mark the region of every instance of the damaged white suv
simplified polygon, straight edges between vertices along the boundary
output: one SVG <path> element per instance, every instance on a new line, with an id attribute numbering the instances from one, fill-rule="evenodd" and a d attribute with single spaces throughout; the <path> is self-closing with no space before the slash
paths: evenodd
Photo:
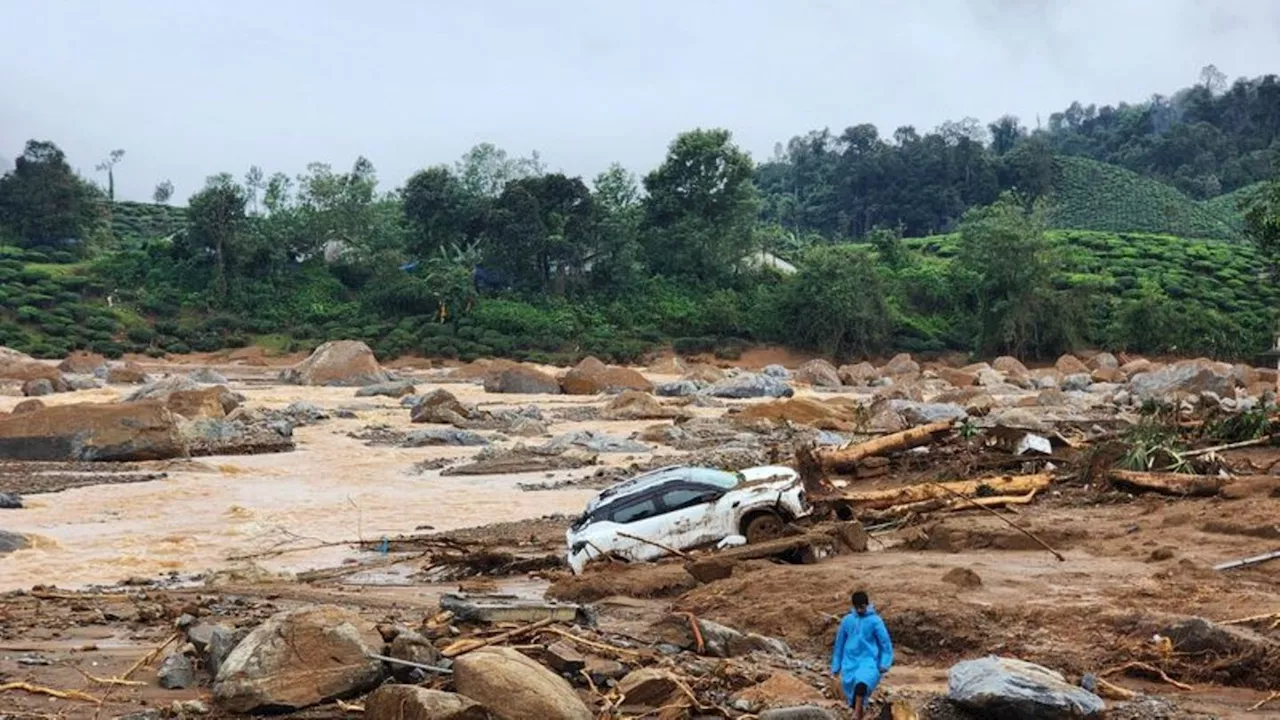
<path id="1" fill-rule="evenodd" d="M 711 468 L 672 466 L 648 472 L 610 486 L 588 502 L 585 511 L 567 530 L 568 566 L 578 575 L 589 561 L 609 553 L 628 560 L 650 560 L 669 554 L 659 545 L 680 550 L 711 544 L 733 535 L 742 535 L 751 543 L 780 536 L 785 523 L 811 513 L 800 478 L 794 470 L 780 466 L 755 467 L 732 473 Z"/>

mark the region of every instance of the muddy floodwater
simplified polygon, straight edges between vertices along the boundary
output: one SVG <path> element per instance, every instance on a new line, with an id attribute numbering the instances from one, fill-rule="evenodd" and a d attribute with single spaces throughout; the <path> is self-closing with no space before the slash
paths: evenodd
<path id="1" fill-rule="evenodd" d="M 355 398 L 353 388 L 310 388 L 232 381 L 229 386 L 247 396 L 249 407 L 279 408 L 301 399 L 330 410 L 343 406 L 354 408 L 358 419 L 336 419 L 294 429 L 297 451 L 253 456 L 211 457 L 156 466 L 169 474 L 165 479 L 127 484 L 105 484 L 26 496 L 24 509 L 3 511 L 1 529 L 30 536 L 34 547 L 0 558 L 0 591 L 50 584 L 70 589 L 174 572 L 185 575 L 245 567 L 244 556 L 349 540 L 376 540 L 426 527 L 441 530 L 580 511 L 592 490 L 519 491 L 516 483 L 548 480 L 548 474 L 442 477 L 437 469 L 416 474 L 411 466 L 426 459 L 471 457 L 478 448 L 421 448 L 371 447 L 347 434 L 375 423 L 410 430 L 408 411 L 391 398 Z M 251 559 L 259 568 L 274 572 L 292 572 L 335 565 L 360 554 L 346 545 Z M 113 401 L 123 393 L 115 389 L 53 395 L 49 403 Z M 469 403 L 486 399 L 483 391 L 471 385 L 444 385 Z M 0 398 L 0 409 L 8 410 L 22 398 Z M 579 476 L 592 470 L 555 473 L 555 479 Z M 509 397 L 502 404 L 518 405 L 533 398 Z M 419 393 L 437 387 L 422 383 Z"/>

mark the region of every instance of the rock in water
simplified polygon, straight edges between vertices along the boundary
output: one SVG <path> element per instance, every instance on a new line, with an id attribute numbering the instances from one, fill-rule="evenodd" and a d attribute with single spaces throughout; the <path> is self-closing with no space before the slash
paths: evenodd
<path id="1" fill-rule="evenodd" d="M 655 394 L 664 397 L 677 397 L 694 396 L 704 387 L 698 382 L 687 380 L 680 380 L 657 385 L 655 389 Z"/>
<path id="2" fill-rule="evenodd" d="M 743 399 L 763 397 L 790 397 L 795 393 L 786 383 L 778 379 L 767 375 L 752 373 L 744 373 L 737 376 L 719 381 L 703 392 L 714 397 L 734 399 Z"/>
<path id="3" fill-rule="evenodd" d="M 259 711 L 300 709 L 333 699 L 347 697 L 376 687 L 383 677 L 383 663 L 366 655 L 381 653 L 383 642 L 374 625 L 348 610 L 328 604 L 283 612 L 273 616 L 249 634 L 222 663 L 213 685 L 213 701 L 228 712 L 243 713 Z"/>
<path id="4" fill-rule="evenodd" d="M 0 556 L 18 550 L 25 549 L 30 546 L 25 536 L 18 534 L 0 530 Z"/>
<path id="5" fill-rule="evenodd" d="M 320 346 L 305 360 L 296 366 L 281 373 L 281 381 L 294 384 L 317 386 L 364 386 L 387 382 L 391 379 L 379 365 L 372 351 L 365 343 L 357 341 L 330 341 Z"/>
<path id="6" fill-rule="evenodd" d="M 170 376 L 152 382 L 148 382 L 125 397 L 125 402 L 134 402 L 146 400 L 167 400 L 173 393 L 183 391 L 200 391 L 199 385 L 187 376 Z"/>
<path id="7" fill-rule="evenodd" d="M 989 718 L 1026 718 L 1032 720 L 1065 720 L 1100 717 L 1106 704 L 1096 695 L 1067 682 L 1061 674 L 1038 665 L 1015 659 L 991 656 L 985 658 L 958 663 L 949 671 L 948 698 L 957 704 Z"/>
<path id="8" fill-rule="evenodd" d="M 410 416 L 412 423 L 446 424 L 460 426 L 476 414 L 475 410 L 461 402 L 449 391 L 442 389 L 437 389 L 422 397 L 412 406 Z"/>
<path id="9" fill-rule="evenodd" d="M 0 509 L 22 509 L 24 506 L 21 497 L 15 494 L 0 492 Z"/>
<path id="10" fill-rule="evenodd" d="M 22 387 L 23 395 L 27 397 L 39 397 L 51 395 L 56 392 L 54 386 L 50 380 L 41 378 L 26 381 Z"/>
<path id="11" fill-rule="evenodd" d="M 431 446 L 484 446 L 490 444 L 488 439 L 472 431 L 453 428 L 429 428 L 431 429 L 417 430 L 409 433 L 401 444 L 401 447 L 411 448 Z"/>
<path id="12" fill-rule="evenodd" d="M 501 720 L 592 720 L 593 715 L 568 682 L 541 665 L 513 649 L 502 647 L 489 647 L 473 651 L 454 659 L 454 682 L 459 693 L 478 702 Z"/>
<path id="13" fill-rule="evenodd" d="M 228 379 L 220 373 L 210 368 L 200 368 L 188 374 L 188 377 L 195 382 L 202 384 L 221 385 L 228 383 Z"/>
<path id="14" fill-rule="evenodd" d="M 365 702 L 364 720 L 489 720 L 490 715 L 483 706 L 468 698 L 457 694 L 408 685 L 384 685 L 369 695 Z"/>
<path id="15" fill-rule="evenodd" d="M 165 459 L 182 456 L 186 453 L 174 415 L 157 401 L 119 404 L 77 404 L 43 408 L 32 412 L 0 418 L 0 458 L 37 461 L 130 461 Z"/>
<path id="16" fill-rule="evenodd" d="M 604 393 L 618 393 L 629 390 L 651 392 L 654 386 L 639 372 L 628 368 L 608 366 L 593 357 L 588 357 L 564 375 L 560 382 L 562 391 L 567 394 L 578 395 L 590 395 Z"/>
<path id="17" fill-rule="evenodd" d="M 635 391 L 627 391 L 617 396 L 605 406 L 600 415 L 601 419 L 613 421 L 653 419 L 670 419 L 688 417 L 689 413 L 679 408 L 663 406 L 654 398 L 646 393 Z"/>
<path id="18" fill-rule="evenodd" d="M 399 380 L 365 386 L 356 391 L 356 397 L 368 397 L 381 396 L 397 398 L 415 394 L 417 390 L 411 381 Z"/>
<path id="19" fill-rule="evenodd" d="M 518 394 L 561 394 L 560 384 L 555 378 L 533 367 L 518 365 L 501 370 L 490 375 L 484 380 L 484 388 L 486 392 L 495 393 Z"/>
<path id="20" fill-rule="evenodd" d="M 292 427 L 286 422 L 271 422 L 245 423 L 209 418 L 203 418 L 188 422 L 180 423 L 179 430 L 192 456 L 238 455 L 283 452 L 291 451 L 296 448 L 292 436 Z"/>
<path id="21" fill-rule="evenodd" d="M 764 375 L 782 380 L 790 379 L 791 375 L 790 371 L 782 365 L 772 364 L 764 367 L 761 371 Z"/>
<path id="22" fill-rule="evenodd" d="M 220 419 L 239 406 L 239 397 L 223 386 L 213 386 L 190 390 L 179 390 L 171 392 L 164 400 L 166 406 L 171 412 L 191 420 L 203 418 Z"/>
<path id="23" fill-rule="evenodd" d="M 12 409 L 12 414 L 17 415 L 44 409 L 46 407 L 45 403 L 37 398 L 30 398 L 20 402 Z"/>

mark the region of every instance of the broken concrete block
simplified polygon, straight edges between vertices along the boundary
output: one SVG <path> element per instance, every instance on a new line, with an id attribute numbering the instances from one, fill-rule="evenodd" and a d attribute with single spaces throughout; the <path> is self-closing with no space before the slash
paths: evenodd
<path id="1" fill-rule="evenodd" d="M 573 622 L 582 610 L 582 606 L 574 604 L 520 599 L 513 596 L 491 595 L 470 596 L 458 593 L 447 593 L 440 599 L 440 608 L 453 612 L 456 618 L 463 621 L 491 623 L 509 622 L 518 623 L 531 623 L 550 618 L 556 622 Z"/>

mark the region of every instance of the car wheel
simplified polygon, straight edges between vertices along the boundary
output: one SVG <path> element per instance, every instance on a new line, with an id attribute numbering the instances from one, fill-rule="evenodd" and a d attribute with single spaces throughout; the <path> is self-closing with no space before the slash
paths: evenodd
<path id="1" fill-rule="evenodd" d="M 785 525 L 782 519 L 772 512 L 757 515 L 749 519 L 744 528 L 744 535 L 750 544 L 776 539 L 783 536 Z"/>

